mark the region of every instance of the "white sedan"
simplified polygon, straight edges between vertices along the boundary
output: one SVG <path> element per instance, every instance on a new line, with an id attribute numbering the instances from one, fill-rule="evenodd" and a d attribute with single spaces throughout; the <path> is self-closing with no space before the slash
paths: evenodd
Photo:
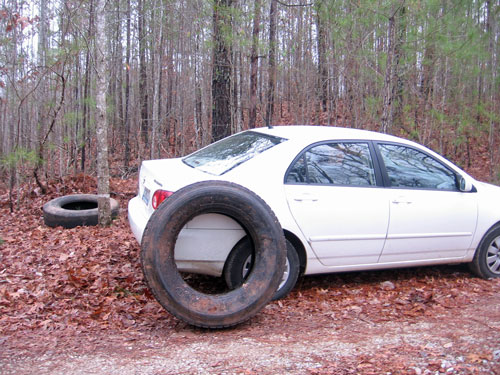
<path id="1" fill-rule="evenodd" d="M 138 195 L 129 202 L 128 211 L 130 225 L 137 240 L 141 242 L 145 227 L 154 210 L 175 191 L 193 183 L 210 180 L 223 180 L 241 185 L 260 196 L 274 212 L 284 232 L 287 248 L 287 261 L 282 281 L 274 297 L 282 298 L 292 289 L 299 275 L 468 262 L 475 273 L 484 278 L 500 277 L 500 188 L 475 180 L 450 162 L 427 148 L 407 140 L 379 133 L 343 128 L 319 126 L 277 126 L 250 130 L 233 135 L 182 158 L 144 161 L 140 170 Z M 210 213 L 197 216 L 186 224 L 179 234 L 175 247 L 175 261 L 179 270 L 189 272 L 223 277 L 229 288 L 239 287 L 251 269 L 253 246 L 244 229 L 234 219 L 220 214 Z"/>

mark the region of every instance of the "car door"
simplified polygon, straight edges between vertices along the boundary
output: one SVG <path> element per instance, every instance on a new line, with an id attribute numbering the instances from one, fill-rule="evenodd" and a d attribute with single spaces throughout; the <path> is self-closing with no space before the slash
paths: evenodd
<path id="1" fill-rule="evenodd" d="M 288 170 L 285 179 L 285 193 L 291 213 L 321 263 L 327 266 L 340 266 L 363 265 L 377 263 L 384 245 L 389 221 L 389 202 L 387 190 L 378 186 L 377 181 L 381 182 L 381 177 L 372 158 L 371 145 L 367 142 L 329 142 L 313 145 L 301 153 Z"/>
<path id="2" fill-rule="evenodd" d="M 473 192 L 461 192 L 458 188 L 456 173 L 436 158 L 425 152 L 409 146 L 399 144 L 379 143 L 377 149 L 385 166 L 382 171 L 390 191 L 390 221 L 387 237 L 380 261 L 384 263 L 446 259 L 455 259 L 463 257 L 470 246 L 477 222 L 477 195 Z"/>

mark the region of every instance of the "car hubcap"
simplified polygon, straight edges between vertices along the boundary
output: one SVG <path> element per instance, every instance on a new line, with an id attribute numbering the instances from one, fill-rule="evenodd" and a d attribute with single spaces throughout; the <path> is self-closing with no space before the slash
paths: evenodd
<path id="1" fill-rule="evenodd" d="M 247 279 L 246 278 L 252 266 L 252 255 L 251 255 L 245 260 L 242 272 L 243 279 Z M 285 267 L 285 271 L 284 271 L 282 279 L 278 288 L 278 290 L 282 288 L 286 282 L 288 278 L 290 270 L 290 266 L 288 260 L 288 258 L 286 258 Z"/>
<path id="2" fill-rule="evenodd" d="M 490 243 L 486 256 L 487 257 L 486 262 L 488 267 L 490 271 L 496 274 L 500 274 L 500 236 L 498 236 Z"/>

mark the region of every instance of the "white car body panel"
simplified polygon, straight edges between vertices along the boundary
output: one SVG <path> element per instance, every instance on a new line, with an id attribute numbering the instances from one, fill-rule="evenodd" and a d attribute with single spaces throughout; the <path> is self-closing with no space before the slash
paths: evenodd
<path id="1" fill-rule="evenodd" d="M 389 201 L 387 189 L 364 187 L 357 188 L 313 185 L 285 185 L 290 210 L 315 254 L 324 266 L 344 266 L 377 263 L 383 250 L 389 223 Z"/>
<path id="2" fill-rule="evenodd" d="M 477 190 L 478 210 L 478 217 L 476 229 L 471 245 L 463 261 L 471 261 L 485 233 L 493 226 L 500 221 L 499 215 L 500 211 L 500 188 L 497 186 L 474 180 L 472 180 L 472 183 Z"/>
<path id="3" fill-rule="evenodd" d="M 284 230 L 294 235 L 302 244 L 305 254 L 305 274 L 310 274 L 463 262 L 471 261 L 475 251 L 487 230 L 500 221 L 500 188 L 476 181 L 444 158 L 422 146 L 406 140 L 378 133 L 341 128 L 292 126 L 278 126 L 270 129 L 260 128 L 255 131 L 288 139 L 219 176 L 203 172 L 184 164 L 181 158 L 174 159 L 145 161 L 141 166 L 138 195 L 129 202 L 129 222 L 135 237 L 141 242 L 144 229 L 153 211 L 150 199 L 156 189 L 174 191 L 193 183 L 205 180 L 225 180 L 244 186 L 257 194 L 272 208 Z M 401 189 L 386 187 L 342 187 L 284 183 L 284 177 L 290 164 L 303 149 L 316 142 L 325 140 L 348 141 L 358 140 L 392 142 L 413 147 L 431 155 L 463 178 L 476 189 L 471 192 Z M 225 260 L 233 247 L 244 235 L 244 231 L 236 222 L 221 215 L 210 214 L 195 218 L 180 232 L 175 251 L 175 257 L 180 270 L 219 276 L 223 270 Z"/>
<path id="4" fill-rule="evenodd" d="M 391 190 L 392 194 L 391 203 L 391 220 L 388 231 L 386 243 L 379 262 L 417 261 L 426 259 L 457 258 L 463 258 L 470 246 L 477 222 L 477 194 L 448 191 L 397 189 Z"/>
<path id="5" fill-rule="evenodd" d="M 236 244 L 239 240 L 245 236 L 245 231 L 237 222 L 226 216 L 217 214 L 206 214 L 195 217 L 192 221 L 188 222 L 179 235 L 174 252 L 176 261 L 178 268 L 186 272 L 202 273 L 219 277 L 224 266 L 224 262 L 228 254 L 226 246 L 221 246 L 221 244 Z"/>

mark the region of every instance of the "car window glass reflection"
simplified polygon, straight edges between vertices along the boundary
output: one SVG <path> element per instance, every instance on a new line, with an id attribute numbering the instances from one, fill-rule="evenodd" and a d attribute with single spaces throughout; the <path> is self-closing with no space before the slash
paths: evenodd
<path id="1" fill-rule="evenodd" d="M 457 190 L 456 185 L 456 178 L 453 172 L 432 157 L 424 153 L 408 147 L 397 145 L 384 144 L 378 146 L 386 167 L 387 173 L 392 187 L 399 187 L 428 189 L 451 190 Z"/>
<path id="2" fill-rule="evenodd" d="M 368 145 L 363 143 L 331 143 L 320 145 L 313 147 L 306 152 L 304 156 L 297 160 L 290 170 L 287 179 L 287 183 L 297 183 L 306 182 L 310 184 L 322 184 L 346 186 L 371 186 L 376 184 L 374 171 Z"/>
<path id="3" fill-rule="evenodd" d="M 291 169 L 290 169 L 288 173 L 286 182 L 289 183 L 306 183 L 307 181 L 307 176 L 306 165 L 304 155 L 302 155 L 293 165 Z"/>
<path id="4" fill-rule="evenodd" d="M 286 140 L 278 137 L 260 134 L 256 132 L 243 132 L 212 144 L 188 156 L 183 159 L 184 163 L 192 167 L 213 175 L 221 175 L 233 168 L 276 145 Z"/>

